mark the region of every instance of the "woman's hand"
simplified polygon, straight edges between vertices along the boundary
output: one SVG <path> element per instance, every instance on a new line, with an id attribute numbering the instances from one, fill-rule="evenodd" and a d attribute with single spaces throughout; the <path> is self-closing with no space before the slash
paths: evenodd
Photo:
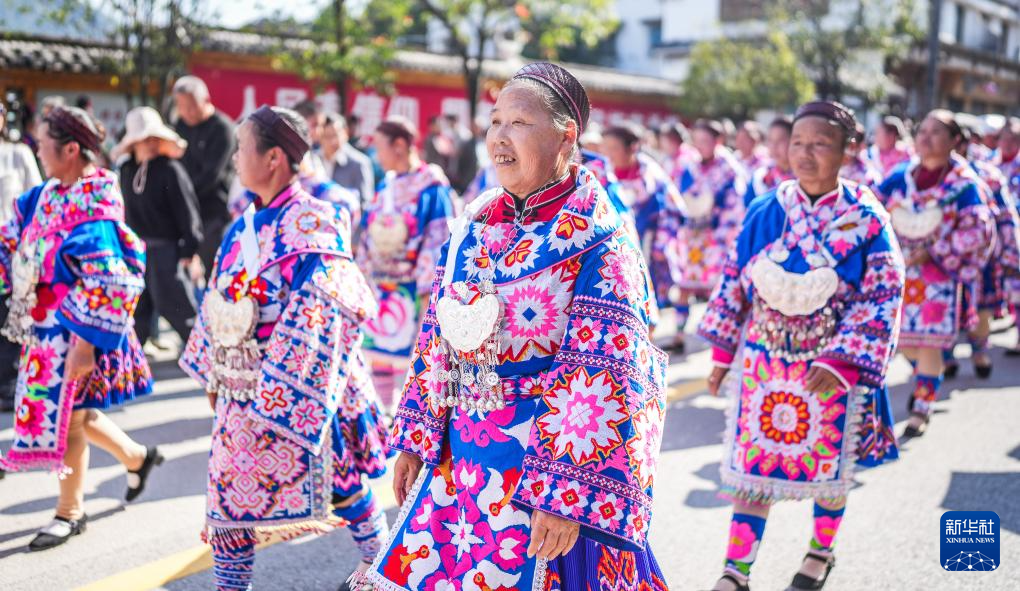
<path id="1" fill-rule="evenodd" d="M 907 262 L 906 261 L 907 266 L 921 266 L 933 260 L 927 248 L 921 248 L 912 254 Z"/>
<path id="2" fill-rule="evenodd" d="M 573 548 L 579 537 L 579 524 L 575 522 L 538 510 L 534 510 L 531 519 L 531 540 L 527 550 L 528 558 L 536 557 L 547 560 L 551 560 L 565 555 Z"/>
<path id="3" fill-rule="evenodd" d="M 67 353 L 65 363 L 65 378 L 74 381 L 86 378 L 90 375 L 95 368 L 95 350 L 93 345 L 87 341 L 78 337 L 74 337 L 71 345 Z"/>
<path id="4" fill-rule="evenodd" d="M 811 366 L 805 377 L 805 387 L 808 391 L 816 394 L 820 394 L 835 390 L 843 387 L 841 382 L 833 372 L 826 368 L 818 366 Z"/>
<path id="5" fill-rule="evenodd" d="M 727 367 L 715 366 L 707 379 L 709 393 L 714 397 L 718 396 L 722 382 L 729 370 Z"/>
<path id="6" fill-rule="evenodd" d="M 207 391 L 207 397 L 211 408 L 215 413 L 215 409 L 217 400 L 217 393 L 214 391 Z"/>
<path id="7" fill-rule="evenodd" d="M 412 454 L 401 452 L 395 464 L 393 482 L 393 486 L 398 505 L 403 505 L 409 494 L 424 464 L 420 458 Z"/>

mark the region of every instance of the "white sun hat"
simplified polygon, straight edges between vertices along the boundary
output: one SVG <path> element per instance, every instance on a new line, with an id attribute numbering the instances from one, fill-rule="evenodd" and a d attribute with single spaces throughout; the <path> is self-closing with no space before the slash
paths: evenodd
<path id="1" fill-rule="evenodd" d="M 187 147 L 187 142 L 183 139 L 171 128 L 164 123 L 159 113 L 151 107 L 143 106 L 135 108 L 128 112 L 125 123 L 126 129 L 124 137 L 113 150 L 114 157 L 129 153 L 133 145 L 139 142 L 153 137 L 163 140 L 169 144 L 168 150 L 164 150 L 165 155 L 179 157 Z"/>

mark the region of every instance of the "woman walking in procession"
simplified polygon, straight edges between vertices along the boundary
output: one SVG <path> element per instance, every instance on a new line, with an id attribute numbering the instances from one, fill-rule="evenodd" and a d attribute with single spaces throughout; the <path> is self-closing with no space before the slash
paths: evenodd
<path id="1" fill-rule="evenodd" d="M 101 124 L 79 108 L 55 107 L 39 126 L 39 157 L 49 180 L 19 197 L 15 204 L 15 217 L 0 230 L 0 289 L 9 299 L 10 312 L 2 333 L 23 346 L 18 379 L 14 441 L 2 468 L 9 471 L 42 467 L 62 472 L 55 519 L 30 542 L 29 550 L 43 550 L 62 544 L 85 531 L 84 482 L 89 463 L 89 442 L 109 452 L 128 469 L 127 502 L 142 493 L 151 469 L 164 460 L 156 447 L 145 447 L 131 439 L 101 411 L 151 392 L 151 374 L 132 326 L 132 315 L 144 286 L 145 259 L 144 245 L 124 223 L 124 204 L 115 174 L 95 165 L 105 133 Z"/>
<path id="2" fill-rule="evenodd" d="M 857 466 L 873 466 L 898 457 L 884 374 L 896 345 L 904 269 L 887 216 L 868 187 L 840 182 L 838 176 L 846 148 L 856 135 L 853 113 L 837 103 L 817 102 L 805 104 L 797 112 L 790 142 L 790 158 L 795 178 L 753 202 L 698 333 L 712 343 L 714 368 L 708 380 L 710 393 L 718 395 L 725 376 L 732 395 L 724 446 L 726 455 L 722 467 L 723 495 L 733 500 L 734 508 L 723 574 L 713 589 L 720 591 L 746 590 L 772 504 L 785 499 L 814 499 L 814 531 L 808 552 L 789 589 L 798 591 L 822 589 L 834 564 L 834 541 L 846 507 L 846 500 Z"/>
<path id="3" fill-rule="evenodd" d="M 776 188 L 783 182 L 793 179 L 794 175 L 790 164 L 789 149 L 790 136 L 792 132 L 792 123 L 788 116 L 781 116 L 774 119 L 769 125 L 766 136 L 766 142 L 768 153 L 768 160 L 757 169 L 747 171 L 750 176 L 744 196 L 744 204 L 747 208 L 755 198 L 766 194 Z"/>
<path id="4" fill-rule="evenodd" d="M 942 109 L 930 112 L 919 126 L 916 140 L 917 160 L 898 169 L 877 188 L 891 216 L 894 230 L 907 261 L 900 350 L 915 366 L 915 387 L 910 402 L 910 417 L 904 435 L 917 437 L 926 431 L 943 378 L 943 351 L 954 344 L 961 328 L 971 329 L 964 320 L 963 291 L 980 282 L 982 271 L 995 245 L 995 223 L 986 198 L 982 196 L 981 181 L 968 162 L 952 152 L 964 134 L 951 112 Z"/>
<path id="5" fill-rule="evenodd" d="M 353 261 L 350 249 L 350 218 L 346 208 L 314 198 L 301 189 L 298 177 L 299 164 L 310 147 L 305 119 L 287 109 L 263 107 L 249 116 L 237 130 L 238 150 L 234 158 L 239 178 L 259 198 L 226 233 L 199 317 L 180 362 L 183 369 L 205 388 L 215 412 L 207 494 L 207 528 L 202 535 L 212 546 L 217 590 L 250 590 L 256 541 L 277 531 L 293 534 L 348 524 L 362 557 L 361 571 L 377 553 L 386 518 L 362 479 L 385 473 L 385 434 L 361 347 L 361 325 L 377 311 L 369 286 Z"/>
<path id="6" fill-rule="evenodd" d="M 617 125 L 603 132 L 603 148 L 617 179 L 615 191 L 622 209 L 621 213 L 634 228 L 647 266 L 650 272 L 657 305 L 661 309 L 674 307 L 677 326 L 677 335 L 674 343 L 679 353 L 683 352 L 683 332 L 689 312 L 688 307 L 675 304 L 676 296 L 673 288 L 682 278 L 677 242 L 677 238 L 683 219 L 683 210 L 679 193 L 662 167 L 649 156 L 641 151 L 642 129 L 632 125 Z M 612 200 L 609 186 L 603 185 Z"/>
<path id="7" fill-rule="evenodd" d="M 967 336 L 971 349 L 971 358 L 976 376 L 981 379 L 988 379 L 994 369 L 989 347 L 992 318 L 1004 318 L 1008 311 L 1008 290 L 1010 282 L 1020 278 L 1020 219 L 1008 180 L 998 167 L 991 160 L 970 160 L 969 164 L 980 180 L 980 188 L 995 224 L 994 248 L 983 269 L 978 282 L 964 289 L 963 305 L 965 317 L 969 318 Z M 944 379 L 952 379 L 959 372 L 959 363 L 954 355 L 955 342 L 943 352 Z M 964 129 L 965 138 L 959 144 L 956 151 L 960 156 L 968 153 L 966 147 L 971 141 L 971 134 Z"/>
<path id="8" fill-rule="evenodd" d="M 429 591 L 440 589 L 564 590 L 581 591 L 630 585 L 652 591 L 666 588 L 647 542 L 652 489 L 662 430 L 666 356 L 649 341 L 649 319 L 654 301 L 640 250 L 596 177 L 572 160 L 590 111 L 586 91 L 569 72 L 553 64 L 537 63 L 523 67 L 501 91 L 492 112 L 486 143 L 501 185 L 479 197 L 456 222 L 450 243 L 444 250 L 390 442 L 400 451 L 393 484 L 401 509 L 388 542 L 370 571 L 371 585 L 384 590 Z"/>
<path id="9" fill-rule="evenodd" d="M 721 144 L 725 129 L 719 122 L 712 120 L 700 120 L 694 124 L 694 144 L 700 155 L 700 161 L 690 164 L 676 180 L 685 206 L 685 216 L 678 240 L 680 262 L 683 278 L 677 285 L 679 289 L 678 322 L 678 342 L 683 343 L 681 339 L 689 317 L 690 304 L 695 297 L 706 299 L 719 281 L 726 255 L 734 241 L 744 217 L 743 195 L 747 184 L 745 172 L 732 152 Z"/>
<path id="10" fill-rule="evenodd" d="M 369 279 L 379 303 L 379 313 L 367 322 L 365 348 L 372 366 L 373 381 L 386 413 L 392 413 L 409 364 L 415 338 L 421 325 L 423 311 L 434 276 L 440 249 L 449 236 L 448 221 L 454 214 L 450 184 L 440 167 L 422 162 L 416 147 L 417 131 L 405 118 L 393 117 L 379 124 L 373 141 L 380 163 L 387 172 L 374 197 L 365 205 L 357 254 L 359 265 Z"/>

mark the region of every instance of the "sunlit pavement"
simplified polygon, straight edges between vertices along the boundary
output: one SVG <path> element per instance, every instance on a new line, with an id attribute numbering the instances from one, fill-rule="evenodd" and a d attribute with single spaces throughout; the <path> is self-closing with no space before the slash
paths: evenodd
<path id="1" fill-rule="evenodd" d="M 837 545 L 838 562 L 827 589 L 1017 589 L 1020 578 L 1020 417 L 1020 359 L 1005 358 L 995 350 L 996 371 L 988 381 L 974 379 L 966 345 L 956 350 L 963 359 L 960 377 L 949 382 L 927 435 L 904 445 L 899 462 L 857 474 L 861 486 L 852 493 Z M 160 588 L 178 591 L 212 589 L 211 561 L 198 536 L 203 523 L 203 501 L 211 415 L 205 396 L 167 359 L 155 363 L 156 393 L 110 415 L 142 444 L 160 444 L 167 461 L 153 473 L 147 492 L 128 508 L 121 501 L 126 486 L 122 468 L 107 454 L 94 448 L 86 492 L 89 532 L 56 549 L 36 554 L 23 550 L 37 528 L 51 519 L 57 491 L 56 477 L 45 473 L 10 474 L 0 482 L 0 588 L 10 591 L 85 589 L 124 591 Z M 691 337 L 687 356 L 673 358 L 670 369 L 671 399 L 656 486 L 651 545 L 672 590 L 710 588 L 721 569 L 728 530 L 730 507 L 716 496 L 726 401 L 705 394 L 703 377 L 710 364 L 707 351 Z M 358 561 L 346 530 L 326 536 L 305 538 L 260 549 L 256 563 L 256 589 L 334 590 Z M 987 573 L 944 572 L 939 565 L 939 518 L 946 510 L 991 510 L 999 513 L 1002 528 L 1001 569 Z M 778 504 L 769 521 L 751 580 L 757 590 L 784 589 L 799 565 L 811 533 L 810 502 Z M 909 391 L 909 367 L 901 358 L 894 363 L 891 378 L 894 408 L 902 431 Z M 0 414 L 0 443 L 6 450 L 11 438 L 12 415 Z M 393 516 L 395 512 L 387 478 L 373 484 Z M 993 345 L 1005 346 L 1014 342 L 1013 330 L 993 336 Z M 670 336 L 665 328 L 659 339 L 668 343 Z"/>

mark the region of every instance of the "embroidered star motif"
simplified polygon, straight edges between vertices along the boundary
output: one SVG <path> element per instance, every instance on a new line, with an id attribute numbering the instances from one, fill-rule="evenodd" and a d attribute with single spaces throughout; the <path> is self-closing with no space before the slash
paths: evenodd
<path id="1" fill-rule="evenodd" d="M 264 391 L 259 394 L 263 401 L 263 409 L 268 412 L 270 412 L 277 408 L 284 408 L 287 406 L 287 402 L 284 396 L 284 391 L 282 386 L 277 386 L 271 391 Z"/>
<path id="2" fill-rule="evenodd" d="M 303 310 L 302 313 L 307 319 L 306 326 L 310 329 L 320 326 L 324 326 L 326 324 L 326 320 L 323 314 L 323 305 L 315 305 L 317 306 L 310 307 Z"/>

